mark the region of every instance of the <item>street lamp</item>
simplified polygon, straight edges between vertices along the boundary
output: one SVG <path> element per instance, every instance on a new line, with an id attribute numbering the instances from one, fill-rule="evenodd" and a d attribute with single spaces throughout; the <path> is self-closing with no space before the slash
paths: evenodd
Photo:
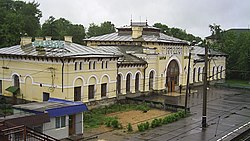
<path id="1" fill-rule="evenodd" d="M 191 54 L 191 50 L 194 48 L 190 48 L 189 50 L 188 63 L 188 67 L 187 80 L 186 87 L 185 102 L 185 115 L 187 112 L 187 108 L 188 110 L 187 104 L 189 92 L 190 85 L 189 85 L 190 71 L 190 66 Z M 199 44 L 194 44 L 196 43 L 195 39 L 191 44 L 190 46 L 192 47 L 192 46 L 201 44 L 201 42 L 197 43 Z"/>
<path id="2" fill-rule="evenodd" d="M 205 128 L 207 127 L 206 119 L 207 107 L 207 76 L 208 60 L 208 48 L 206 44 L 205 47 L 205 62 L 204 67 L 203 82 L 203 103 L 202 118 L 202 127 Z"/>

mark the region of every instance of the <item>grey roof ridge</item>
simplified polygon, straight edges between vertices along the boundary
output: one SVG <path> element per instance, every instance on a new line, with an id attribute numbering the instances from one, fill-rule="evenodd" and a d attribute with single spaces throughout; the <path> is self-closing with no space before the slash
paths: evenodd
<path id="1" fill-rule="evenodd" d="M 125 53 L 132 56 L 143 62 L 144 64 L 148 64 L 147 63 L 144 59 L 140 58 L 135 55 L 129 53 Z"/>

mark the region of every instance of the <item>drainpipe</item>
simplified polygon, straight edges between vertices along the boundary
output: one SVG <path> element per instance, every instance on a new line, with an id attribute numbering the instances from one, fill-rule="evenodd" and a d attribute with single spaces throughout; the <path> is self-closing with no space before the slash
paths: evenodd
<path id="1" fill-rule="evenodd" d="M 64 58 L 60 61 L 62 61 L 62 93 L 64 89 Z"/>
<path id="2" fill-rule="evenodd" d="M 118 78 L 118 71 L 119 73 L 118 66 L 118 60 L 116 64 L 117 65 L 116 68 L 117 68 L 116 77 L 116 98 L 118 101 L 118 95 L 119 97 L 118 90 L 118 84 L 117 86 L 118 80 L 117 82 Z"/>
<path id="3" fill-rule="evenodd" d="M 146 70 L 148 67 L 148 63 L 146 61 L 146 64 L 144 68 L 144 75 L 143 88 L 144 93 L 145 92 L 145 88 L 146 80 Z"/>

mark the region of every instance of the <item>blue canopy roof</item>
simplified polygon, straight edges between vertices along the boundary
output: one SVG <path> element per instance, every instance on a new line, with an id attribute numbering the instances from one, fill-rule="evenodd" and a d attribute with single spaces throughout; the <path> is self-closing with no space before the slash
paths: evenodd
<path id="1" fill-rule="evenodd" d="M 83 102 L 79 102 L 71 101 L 60 99 L 55 98 L 51 98 L 47 101 L 30 103 L 18 105 L 13 106 L 13 108 L 28 112 L 32 113 L 39 114 L 46 112 L 47 112 L 50 117 L 57 117 L 67 115 L 77 114 L 88 110 L 87 106 Z"/>

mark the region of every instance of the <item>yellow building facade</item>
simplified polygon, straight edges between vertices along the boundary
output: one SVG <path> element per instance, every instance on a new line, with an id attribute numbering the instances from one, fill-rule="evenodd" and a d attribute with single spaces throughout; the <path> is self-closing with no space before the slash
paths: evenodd
<path id="1" fill-rule="evenodd" d="M 1 93 L 10 97 L 13 93 L 17 93 L 17 97 L 20 98 L 32 101 L 46 101 L 50 97 L 76 101 L 81 101 L 85 102 L 116 97 L 116 78 L 117 68 L 116 70 L 118 56 L 89 47 L 83 46 L 66 41 L 39 40 L 36 45 L 33 41 L 32 43 L 30 38 L 25 37 L 21 39 L 21 44 L 16 46 L 3 48 L 1 50 L 1 82 Z M 63 46 L 52 45 L 54 46 L 46 45 L 47 43 L 62 45 Z M 13 91 L 16 87 L 20 90 Z M 23 42 L 27 42 L 26 44 L 22 44 Z M 22 41 L 24 40 L 30 40 L 28 41 Z"/>
<path id="2" fill-rule="evenodd" d="M 32 101 L 46 101 L 50 97 L 96 104 L 97 101 L 105 101 L 129 94 L 137 94 L 150 92 L 154 91 L 168 93 L 179 90 L 180 85 L 185 86 L 187 77 L 187 68 L 189 51 L 191 52 L 190 79 L 190 83 L 199 84 L 202 82 L 202 74 L 204 66 L 204 48 L 196 46 L 190 46 L 188 42 L 172 37 L 166 35 L 160 32 L 160 29 L 149 26 L 145 23 L 134 23 L 128 26 L 117 28 L 117 32 L 100 36 L 85 39 L 87 46 L 84 46 L 72 43 L 72 37 L 66 36 L 64 41 L 57 41 L 51 40 L 51 37 L 41 38 L 36 38 L 33 43 L 29 37 L 23 37 L 19 45 L 0 49 L 0 70 L 1 74 L 0 79 L 1 88 L 0 90 L 1 94 L 9 96 L 17 93 L 17 97 Z M 208 73 L 210 80 L 220 80 L 225 78 L 225 54 L 210 50 L 209 55 L 210 59 Z"/>

